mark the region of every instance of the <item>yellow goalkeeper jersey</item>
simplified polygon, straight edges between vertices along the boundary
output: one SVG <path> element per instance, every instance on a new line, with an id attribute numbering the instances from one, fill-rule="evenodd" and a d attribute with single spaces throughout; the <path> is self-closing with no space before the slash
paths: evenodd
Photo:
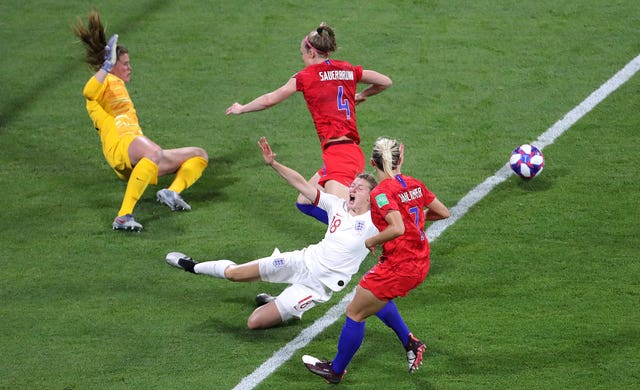
<path id="1" fill-rule="evenodd" d="M 96 129 L 101 133 L 109 127 L 109 120 L 104 116 L 111 116 L 114 120 L 118 135 L 121 136 L 126 134 L 137 135 L 142 135 L 142 131 L 140 127 L 136 111 L 126 88 L 124 81 L 109 73 L 102 84 L 94 76 L 89 80 L 85 86 L 83 93 L 86 99 L 86 107 Z"/>
<path id="2" fill-rule="evenodd" d="M 102 146 L 103 153 L 108 163 L 122 180 L 127 180 L 131 171 L 132 167 L 128 153 L 129 146 L 136 137 L 143 135 L 133 103 L 126 88 L 124 81 L 109 73 L 102 84 L 93 76 L 86 84 L 83 91 L 86 101 L 86 108 L 94 126 L 98 131 Z"/>

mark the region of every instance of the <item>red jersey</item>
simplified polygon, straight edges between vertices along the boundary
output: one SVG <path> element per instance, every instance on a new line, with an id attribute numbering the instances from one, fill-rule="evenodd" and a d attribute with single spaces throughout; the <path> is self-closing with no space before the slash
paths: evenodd
<path id="1" fill-rule="evenodd" d="M 356 66 L 344 61 L 329 59 L 321 63 L 308 66 L 293 76 L 296 80 L 296 89 L 302 92 L 314 122 L 318 137 L 323 148 L 326 140 L 346 136 L 359 144 L 360 139 L 356 124 L 355 96 L 358 82 L 362 77 L 363 70 L 361 66 Z"/>
<path id="2" fill-rule="evenodd" d="M 405 226 L 404 234 L 390 241 L 385 242 L 382 247 L 381 262 L 390 262 L 401 265 L 406 272 L 411 272 L 412 268 L 409 262 L 423 263 L 414 265 L 421 268 L 426 264 L 428 268 L 429 261 L 430 247 L 424 231 L 425 220 L 424 211 L 425 207 L 433 201 L 436 197 L 422 182 L 414 178 L 400 174 L 393 179 L 386 179 L 380 182 L 371 192 L 370 196 L 372 220 L 379 231 L 383 231 L 388 225 L 384 218 L 390 210 L 396 210 L 400 212 Z"/>

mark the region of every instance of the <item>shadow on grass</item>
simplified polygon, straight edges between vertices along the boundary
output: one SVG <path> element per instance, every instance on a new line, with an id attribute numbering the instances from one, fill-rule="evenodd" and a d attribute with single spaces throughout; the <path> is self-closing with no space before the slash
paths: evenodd
<path id="1" fill-rule="evenodd" d="M 10 125 L 17 116 L 29 106 L 33 104 L 48 90 L 54 89 L 63 84 L 70 78 L 77 77 L 68 69 L 74 69 L 78 63 L 78 59 L 83 57 L 79 56 L 69 56 L 69 60 L 59 63 L 57 68 L 52 68 L 51 63 L 48 64 L 47 77 L 42 79 L 30 89 L 21 94 L 9 94 L 12 98 L 9 99 L 0 106 L 0 130 Z M 130 31 L 135 29 L 140 20 L 148 19 L 150 14 L 172 4 L 169 0 L 156 0 L 145 3 L 140 3 L 140 8 L 129 7 L 128 12 L 119 14 L 117 19 L 110 24 L 108 20 L 103 20 L 103 22 L 124 37 Z M 86 21 L 86 16 L 90 10 L 89 6 L 85 9 L 79 9 L 79 14 L 80 20 Z M 69 35 L 73 36 L 70 28 Z M 70 21 L 71 25 L 75 21 Z"/>

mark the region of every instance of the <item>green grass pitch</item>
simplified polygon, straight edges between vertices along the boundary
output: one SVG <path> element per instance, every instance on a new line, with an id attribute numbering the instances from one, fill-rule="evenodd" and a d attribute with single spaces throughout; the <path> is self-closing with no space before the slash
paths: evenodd
<path id="1" fill-rule="evenodd" d="M 300 321 L 264 331 L 248 331 L 245 324 L 257 292 L 279 293 L 283 285 L 235 284 L 179 272 L 163 262 L 167 251 L 183 251 L 199 259 L 228 258 L 242 263 L 281 250 L 299 249 L 322 238 L 324 227 L 294 209 L 295 192 L 262 162 L 256 141 L 265 134 L 282 162 L 309 176 L 321 165 L 318 142 L 301 95 L 263 112 L 226 118 L 223 110 L 235 101 L 244 102 L 281 85 L 301 66 L 299 40 L 324 20 L 335 28 L 340 49 L 334 56 L 390 75 L 394 87 L 357 108 L 364 151 L 382 134 L 404 140 L 408 156 L 402 171 L 422 179 L 450 207 L 505 164 L 513 147 L 534 140 L 640 53 L 637 35 L 640 17 L 636 0 L 605 2 L 559 1 L 289 1 L 248 3 L 236 1 L 102 1 L 99 9 L 109 28 L 130 51 L 133 73 L 129 88 L 145 133 L 165 148 L 198 144 L 210 152 L 210 165 L 199 182 L 182 194 L 194 210 L 175 214 L 155 201 L 155 187 L 149 188 L 135 210 L 144 230 L 138 235 L 110 230 L 125 188 L 104 162 L 97 137 L 84 108 L 82 88 L 91 74 L 83 62 L 83 49 L 71 32 L 72 23 L 86 16 L 92 4 L 84 1 L 4 1 L 0 5 L 0 297 L 0 389 L 231 389 L 329 309 L 330 303 L 313 310 Z M 638 135 L 640 76 L 635 75 L 544 150 L 547 165 L 541 175 L 528 183 L 513 176 L 492 191 L 432 244 L 432 269 L 424 284 L 397 303 L 412 331 L 428 343 L 424 366 L 414 375 L 407 374 L 404 352 L 393 334 L 375 318 L 369 319 L 364 342 L 340 387 L 350 389 L 633 389 L 640 381 L 640 268 Z M 323 389 L 329 386 L 306 370 L 299 359 L 304 352 L 332 359 L 342 323 L 340 319 L 259 384 L 256 389 Z M 368 269 L 376 259 L 369 257 L 361 270 Z"/>

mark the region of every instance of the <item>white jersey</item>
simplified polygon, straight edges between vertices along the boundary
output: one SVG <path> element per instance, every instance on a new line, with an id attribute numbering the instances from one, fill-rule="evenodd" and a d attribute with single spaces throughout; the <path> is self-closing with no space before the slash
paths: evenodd
<path id="1" fill-rule="evenodd" d="M 340 291 L 347 285 L 351 278 L 357 271 L 369 252 L 365 245 L 365 240 L 379 232 L 373 223 L 370 211 L 354 217 L 348 212 L 347 201 L 331 194 L 321 192 L 317 206 L 327 211 L 329 223 L 326 233 L 322 241 L 317 244 L 308 246 L 304 251 L 304 261 L 313 276 L 317 277 L 321 282 L 333 291 Z"/>

